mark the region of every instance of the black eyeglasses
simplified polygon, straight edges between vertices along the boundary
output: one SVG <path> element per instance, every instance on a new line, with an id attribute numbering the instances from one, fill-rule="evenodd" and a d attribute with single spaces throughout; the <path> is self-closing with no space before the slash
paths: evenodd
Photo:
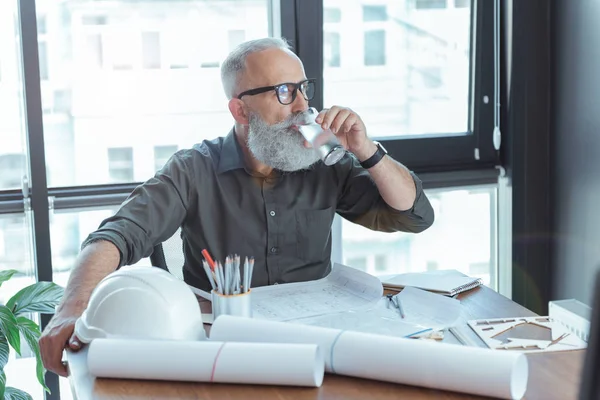
<path id="1" fill-rule="evenodd" d="M 277 95 L 278 100 L 281 104 L 286 105 L 293 103 L 296 98 L 299 89 L 303 96 L 308 101 L 313 99 L 315 91 L 315 79 L 308 79 L 297 83 L 284 83 L 273 86 L 262 87 L 248 90 L 241 93 L 236 97 L 239 99 L 246 95 L 255 95 L 274 90 Z"/>

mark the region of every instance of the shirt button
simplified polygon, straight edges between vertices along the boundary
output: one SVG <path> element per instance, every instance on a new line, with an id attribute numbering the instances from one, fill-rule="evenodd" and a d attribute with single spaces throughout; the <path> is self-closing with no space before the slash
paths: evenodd
<path id="1" fill-rule="evenodd" d="M 275 211 L 270 211 L 269 215 L 273 217 L 277 214 L 276 213 Z"/>
<path id="2" fill-rule="evenodd" d="M 278 247 L 272 247 L 270 250 L 271 253 L 274 254 L 276 253 L 278 249 L 276 248 Z"/>

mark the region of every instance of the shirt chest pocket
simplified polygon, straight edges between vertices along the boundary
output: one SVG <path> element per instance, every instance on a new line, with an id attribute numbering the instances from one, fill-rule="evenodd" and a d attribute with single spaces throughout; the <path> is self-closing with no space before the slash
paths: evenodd
<path id="1" fill-rule="evenodd" d="M 330 257 L 331 237 L 330 239 L 331 229 L 335 210 L 331 207 L 326 209 L 316 210 L 302 210 L 296 211 L 297 257 L 307 262 L 320 262 Z"/>

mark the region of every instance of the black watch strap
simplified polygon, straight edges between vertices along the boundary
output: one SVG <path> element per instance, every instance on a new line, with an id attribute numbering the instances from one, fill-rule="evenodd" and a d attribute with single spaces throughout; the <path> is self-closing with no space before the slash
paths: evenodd
<path id="1" fill-rule="evenodd" d="M 371 168 L 377 164 L 387 153 L 380 143 L 376 143 L 377 146 L 377 150 L 374 155 L 373 155 L 369 158 L 361 162 L 360 161 L 360 165 L 365 169 L 367 169 Z"/>

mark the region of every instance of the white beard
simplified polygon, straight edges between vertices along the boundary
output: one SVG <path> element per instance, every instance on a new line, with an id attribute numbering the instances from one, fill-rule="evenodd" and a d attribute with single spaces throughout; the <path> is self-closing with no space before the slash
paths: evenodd
<path id="1" fill-rule="evenodd" d="M 284 121 L 269 126 L 258 114 L 251 112 L 249 116 L 249 130 L 247 142 L 248 148 L 256 159 L 262 163 L 272 168 L 287 172 L 299 171 L 308 168 L 320 160 L 319 154 L 312 148 L 306 148 L 304 145 L 304 138 L 300 132 L 293 128 L 293 125 L 303 123 L 306 117 L 302 114 L 293 114 Z"/>

